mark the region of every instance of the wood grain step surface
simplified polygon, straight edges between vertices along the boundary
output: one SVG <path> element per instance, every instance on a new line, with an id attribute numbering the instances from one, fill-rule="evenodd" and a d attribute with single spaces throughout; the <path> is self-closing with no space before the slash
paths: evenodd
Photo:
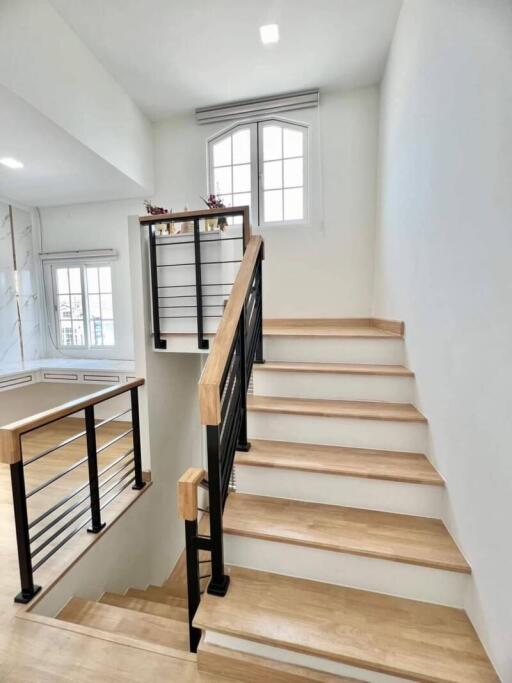
<path id="1" fill-rule="evenodd" d="M 106 592 L 101 597 L 99 601 L 101 603 L 149 614 L 188 623 L 188 611 L 186 607 L 168 605 L 168 604 L 115 593 Z"/>
<path id="2" fill-rule="evenodd" d="M 238 493 L 231 493 L 227 501 L 224 516 L 224 532 L 230 534 L 323 549 L 464 573 L 470 573 L 470 568 L 442 522 L 436 519 L 353 508 Z"/>
<path id="3" fill-rule="evenodd" d="M 445 483 L 424 454 L 397 452 L 323 445 L 306 444 L 258 439 L 251 439 L 251 449 L 247 452 L 236 452 L 236 464 L 242 466 L 269 467 L 366 478 L 411 483 L 441 486 Z"/>
<path id="4" fill-rule="evenodd" d="M 316 416 L 338 418 L 347 418 L 406 422 L 413 423 L 427 423 L 426 418 L 411 404 L 382 402 L 378 401 L 365 401 L 309 399 L 253 395 L 249 394 L 247 398 L 247 407 L 249 411 L 309 416 Z"/>
<path id="5" fill-rule="evenodd" d="M 193 623 L 200 628 L 332 660 L 424 683 L 498 683 L 498 679 L 470 622 L 463 610 L 301 579 L 231 566 L 230 589 L 222 600 L 205 593 Z"/>
<path id="6" fill-rule="evenodd" d="M 370 319 L 263 319 L 263 335 L 268 336 L 325 337 L 371 338 L 382 339 L 390 338 L 402 339 L 402 334 L 382 328 L 372 324 Z"/>
<path id="7" fill-rule="evenodd" d="M 414 373 L 406 367 L 399 365 L 369 364 L 341 363 L 292 362 L 282 361 L 266 361 L 264 364 L 254 365 L 254 372 L 293 372 L 327 374 L 344 374 L 368 376 L 388 376 L 413 377 Z"/>
<path id="8" fill-rule="evenodd" d="M 125 594 L 128 597 L 138 598 L 149 601 L 158 602 L 168 605 L 172 607 L 183 608 L 187 608 L 187 600 L 183 598 L 174 596 L 164 589 L 157 587 L 149 587 L 143 590 L 134 588 L 129 588 Z"/>
<path id="9" fill-rule="evenodd" d="M 187 624 L 183 622 L 130 610 L 75 597 L 71 599 L 58 615 L 59 619 L 72 623 L 84 625 L 108 632 L 129 636 L 150 643 L 188 652 L 189 645 Z"/>

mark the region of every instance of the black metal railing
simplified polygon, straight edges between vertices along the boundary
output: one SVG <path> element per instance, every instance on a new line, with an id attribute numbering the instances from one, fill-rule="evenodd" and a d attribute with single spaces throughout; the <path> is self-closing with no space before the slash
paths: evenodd
<path id="1" fill-rule="evenodd" d="M 207 590 L 210 595 L 225 596 L 229 586 L 229 576 L 225 573 L 223 547 L 223 512 L 229 492 L 236 450 L 247 451 L 251 448 L 247 436 L 247 392 L 253 363 L 263 363 L 262 326 L 262 270 L 263 244 L 260 238 L 252 238 L 257 240 L 256 253 L 243 296 L 243 301 L 236 322 L 236 330 L 227 353 L 223 357 L 224 363 L 220 381 L 211 396 L 215 397 L 218 390 L 218 402 L 213 411 L 213 419 L 203 418 L 207 433 L 207 455 L 208 467 L 207 486 L 209 498 L 208 514 L 209 520 L 209 536 L 199 533 L 197 518 L 183 517 L 186 521 L 186 539 L 190 640 L 190 650 L 196 652 L 201 632 L 192 626 L 192 622 L 199 603 L 201 590 L 200 579 L 201 575 L 198 551 L 210 551 L 211 575 Z M 221 344 L 219 331 L 209 360 L 216 349 L 215 345 Z M 206 384 L 208 380 L 205 367 L 201 381 Z M 225 314 L 226 318 L 233 314 L 228 305 Z M 223 334 L 229 327 L 229 323 L 222 330 Z M 216 363 L 221 354 L 217 354 Z"/>
<path id="2" fill-rule="evenodd" d="M 248 207 L 227 207 L 223 209 L 214 209 L 192 212 L 174 213 L 140 218 L 140 224 L 148 227 L 153 329 L 155 348 L 163 349 L 167 348 L 167 342 L 162 337 L 162 327 L 164 321 L 195 320 L 199 349 L 209 349 L 209 342 L 205 337 L 205 319 L 221 320 L 225 300 L 234 282 L 225 282 L 223 278 L 214 278 L 215 281 L 209 281 L 204 272 L 206 267 L 240 263 L 249 237 Z M 200 226 L 218 217 L 231 221 L 241 218 L 241 235 L 213 237 Z M 214 259 L 202 257 L 206 245 L 240 241 L 242 246 L 240 258 Z M 185 260 L 174 260 L 169 263 L 163 254 L 168 254 L 167 247 L 181 247 L 193 244 L 193 253 L 189 254 Z M 187 266 L 194 268 L 193 282 L 179 283 L 170 273 Z M 187 232 L 176 236 L 171 226 L 178 223 L 187 226 Z M 161 226 L 165 226 L 165 233 L 162 237 L 158 233 Z M 194 299 L 194 302 L 180 303 L 185 299 Z M 189 230 L 189 224 L 193 225 L 192 233 Z M 192 239 L 181 239 L 188 236 Z M 165 284 L 163 278 L 165 272 Z"/>
<path id="3" fill-rule="evenodd" d="M 105 527 L 101 512 L 128 487 L 139 490 L 145 486 L 142 473 L 138 394 L 138 388 L 145 381 L 135 380 L 124 385 L 119 385 L 99 391 L 92 395 L 2 428 L 0 460 L 10 464 L 10 469 L 21 588 L 20 593 L 14 598 L 17 603 L 28 603 L 42 588 L 34 583 L 34 573 L 86 526 L 88 532 L 97 534 Z M 24 456 L 23 437 L 41 428 L 69 417 L 83 410 L 85 414 L 85 429 L 30 457 Z M 45 490 L 52 491 L 51 486 L 58 483 L 57 493 L 59 497 L 63 479 L 81 466 L 87 467 L 87 480 L 52 503 L 48 508 L 29 519 L 28 502 Z M 27 491 L 26 478 L 35 479 L 30 471 L 34 463 L 44 461 L 46 471 L 53 468 L 52 456 L 63 453 L 65 448 L 73 444 L 84 447 L 85 454 Z M 94 413 L 96 405 L 126 392 L 130 392 L 130 407 L 98 422 Z M 107 424 L 113 423 L 131 412 L 131 426 L 97 447 L 97 432 Z M 98 456 L 114 445 L 123 446 L 122 440 L 131 435 L 131 447 L 99 470 Z"/>

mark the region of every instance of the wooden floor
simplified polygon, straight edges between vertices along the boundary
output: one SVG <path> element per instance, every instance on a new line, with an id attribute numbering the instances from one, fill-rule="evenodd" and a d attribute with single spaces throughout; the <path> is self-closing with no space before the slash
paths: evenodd
<path id="1" fill-rule="evenodd" d="M 465 573 L 470 573 L 470 568 L 441 521 L 435 519 L 337 506 L 237 493 L 232 493 L 227 500 L 224 516 L 224 532 L 230 534 L 319 548 L 336 552 L 341 552 Z"/>
<path id="2" fill-rule="evenodd" d="M 84 635 L 78 632 L 16 617 L 26 609 L 12 601 L 19 588 L 19 579 L 9 466 L 0 464 L 0 555 L 2 559 L 0 577 L 0 683 L 154 683 L 162 681 L 179 681 L 185 683 L 213 683 L 224 679 L 198 673 L 196 662 L 149 652 L 143 652 L 114 642 Z M 99 537 L 86 533 L 85 529 L 65 545 L 35 573 L 35 581 L 47 587 Z M 63 449 L 26 468 L 27 491 L 37 486 L 84 455 L 84 438 Z M 81 419 L 58 423 L 24 437 L 25 457 L 30 457 L 84 429 Z M 81 466 L 44 492 L 34 495 L 29 504 L 31 518 L 84 482 L 84 467 Z M 146 490 L 135 492 L 129 487 L 102 512 L 108 526 Z M 132 445 L 129 435 L 99 455 L 99 468 L 105 467 Z M 129 423 L 117 422 L 98 429 L 98 447 L 130 427 Z"/>
<path id="3" fill-rule="evenodd" d="M 464 611 L 390 596 L 236 567 L 232 567 L 230 589 L 222 600 L 209 595 L 204 595 L 194 622 L 198 627 L 296 651 L 419 681 L 442 683 L 499 683 L 474 630 Z"/>

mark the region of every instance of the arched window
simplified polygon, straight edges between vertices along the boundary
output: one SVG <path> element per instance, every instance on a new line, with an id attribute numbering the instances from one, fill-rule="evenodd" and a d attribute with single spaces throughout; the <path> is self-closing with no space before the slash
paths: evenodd
<path id="1" fill-rule="evenodd" d="M 279 119 L 268 119 L 263 121 L 237 125 L 213 138 L 208 142 L 209 172 L 209 191 L 220 196 L 227 206 L 250 205 L 253 222 L 263 226 L 305 222 L 308 216 L 308 130 L 306 126 Z"/>

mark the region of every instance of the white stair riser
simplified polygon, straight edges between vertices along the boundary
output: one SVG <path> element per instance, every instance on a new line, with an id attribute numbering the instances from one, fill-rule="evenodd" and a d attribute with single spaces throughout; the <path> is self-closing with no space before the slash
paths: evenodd
<path id="1" fill-rule="evenodd" d="M 205 634 L 205 642 L 232 650 L 262 657 L 276 661 L 304 667 L 336 676 L 347 677 L 366 683 L 415 683 L 411 679 L 399 678 L 394 676 L 371 671 L 358 667 L 303 653 L 240 638 L 213 631 L 207 630 Z"/>
<path id="2" fill-rule="evenodd" d="M 404 364 L 404 345 L 403 340 L 390 338 L 369 338 L 317 337 L 269 336 L 264 336 L 264 356 L 266 360 L 283 361 L 328 362 L 399 364 Z"/>
<path id="3" fill-rule="evenodd" d="M 322 373 L 258 370 L 256 366 L 253 373 L 254 393 L 259 395 L 317 399 L 384 401 L 410 403 L 414 398 L 414 377 L 408 377 L 365 375 L 357 375 L 332 373 Z"/>
<path id="4" fill-rule="evenodd" d="M 242 493 L 328 504 L 442 519 L 443 515 L 444 491 L 443 487 L 363 478 L 288 469 L 241 465 L 237 465 L 236 470 L 237 491 Z"/>
<path id="5" fill-rule="evenodd" d="M 295 442 L 331 445 L 347 446 L 351 447 L 424 453 L 426 448 L 427 427 L 426 423 L 421 423 L 366 419 L 342 418 L 249 411 L 248 418 L 248 429 L 249 437 L 282 441 L 289 441 L 291 437 Z"/>
<path id="6" fill-rule="evenodd" d="M 239 536 L 225 533 L 224 538 L 225 563 L 294 577 L 302 578 L 427 602 L 463 608 L 468 578 L 466 574 L 382 559 L 269 540 Z"/>

